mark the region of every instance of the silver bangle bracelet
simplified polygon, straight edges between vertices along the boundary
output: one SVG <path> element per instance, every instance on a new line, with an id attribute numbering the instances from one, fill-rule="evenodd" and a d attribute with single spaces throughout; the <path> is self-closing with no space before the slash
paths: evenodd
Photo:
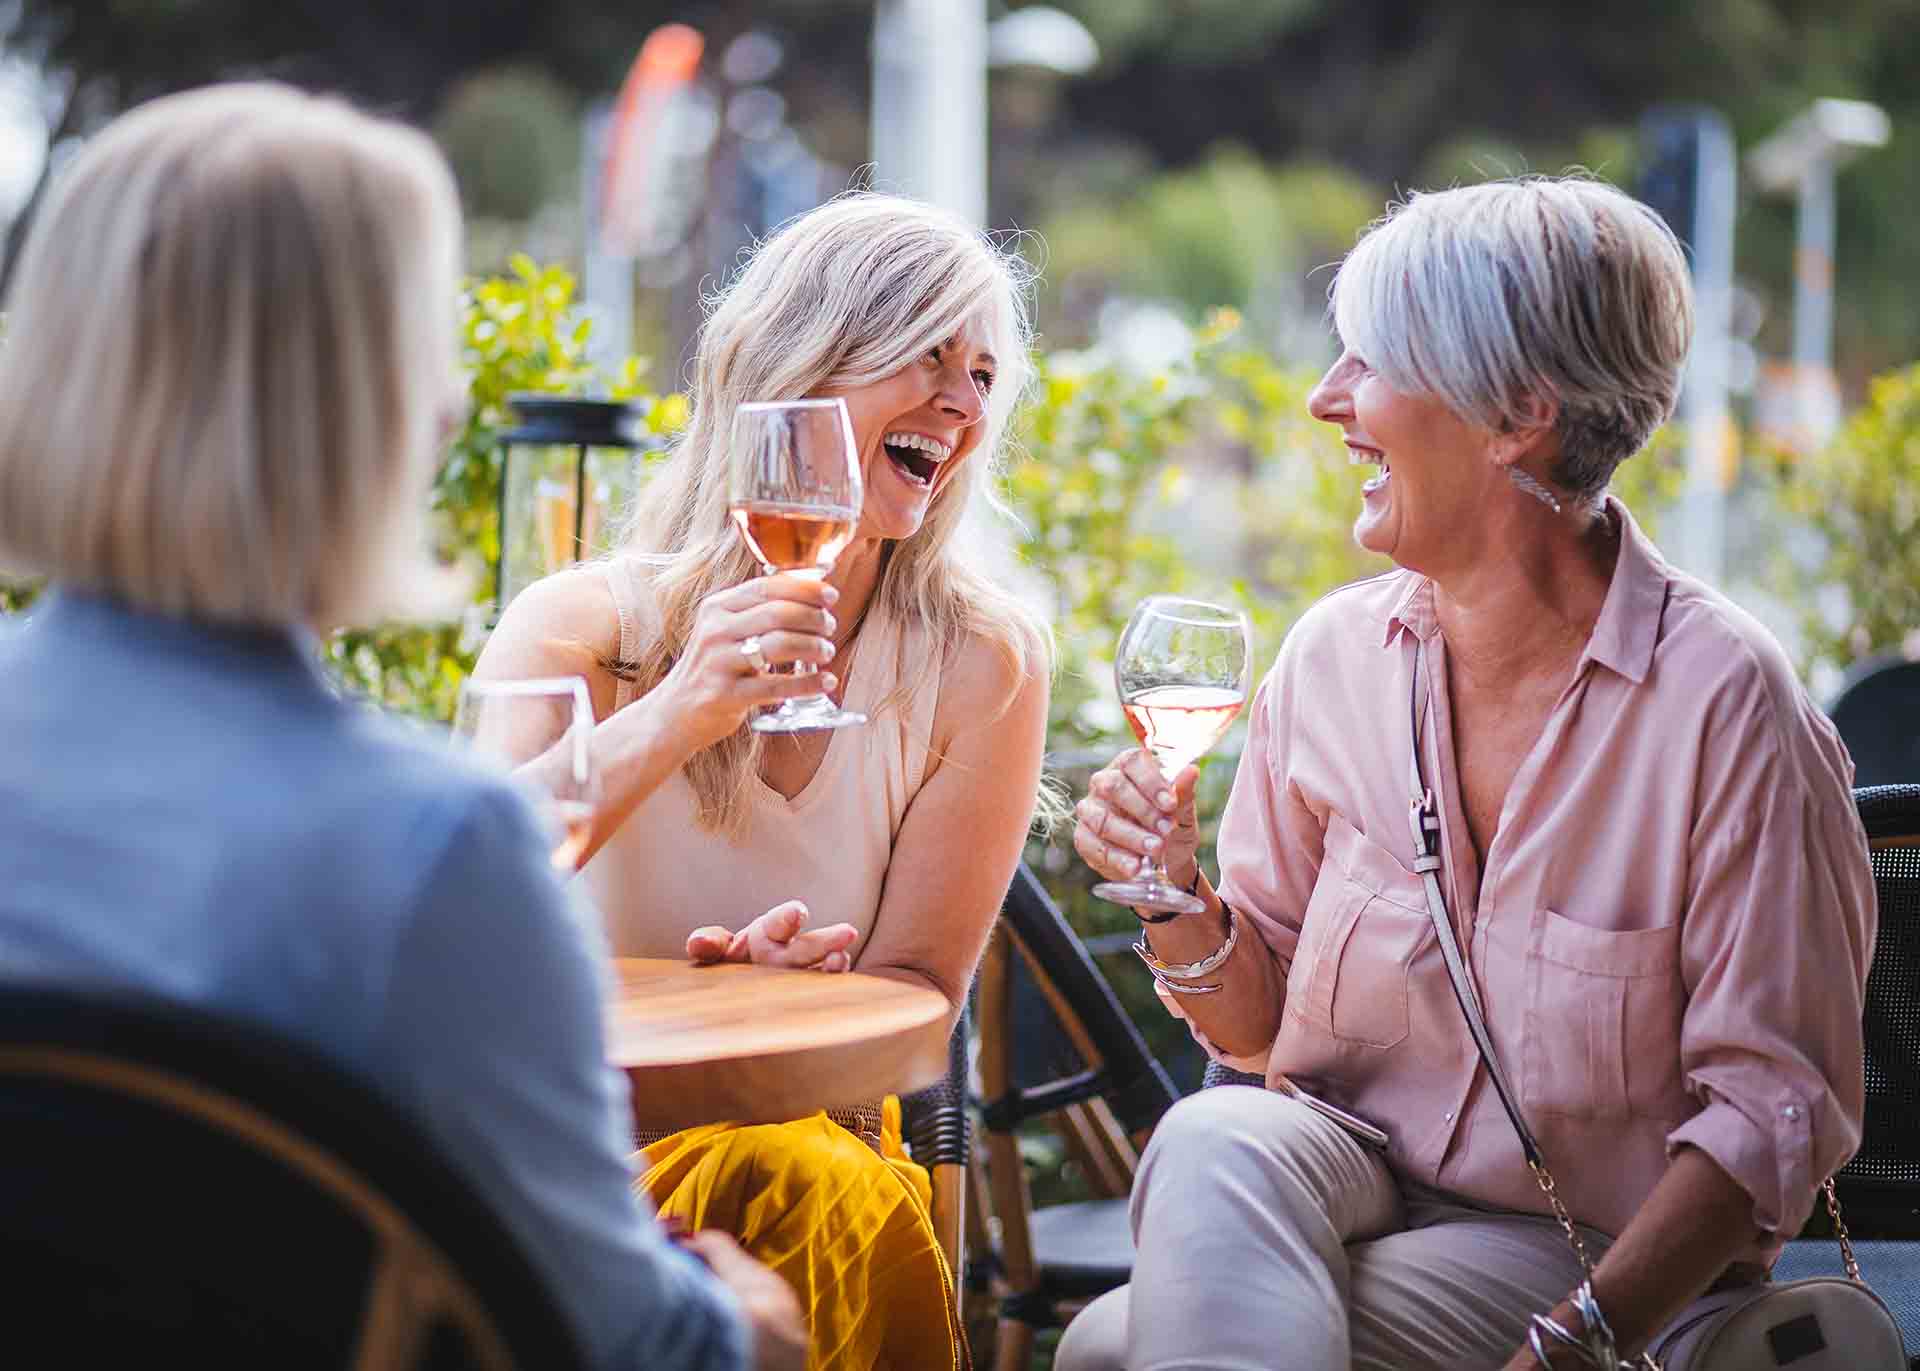
<path id="1" fill-rule="evenodd" d="M 1590 1278 L 1582 1281 L 1569 1297 L 1571 1304 L 1582 1321 L 1583 1343 L 1588 1356 L 1597 1365 L 1612 1371 L 1623 1364 L 1617 1352 L 1617 1339 L 1600 1308 Z"/>
<path id="2" fill-rule="evenodd" d="M 1230 958 L 1237 944 L 1239 926 L 1231 907 L 1223 901 L 1222 906 L 1227 921 L 1227 935 L 1222 945 L 1208 956 L 1197 961 L 1183 964 L 1172 964 L 1161 961 L 1148 945 L 1144 936 L 1133 945 L 1136 952 L 1162 983 L 1169 977 L 1179 980 L 1193 980 L 1203 977 L 1219 968 Z"/>
<path id="3" fill-rule="evenodd" d="M 1208 983 L 1204 984 L 1174 979 L 1155 967 L 1140 944 L 1135 943 L 1133 948 L 1146 964 L 1156 982 L 1176 994 L 1193 995 L 1215 993 L 1224 988 L 1221 983 Z"/>
<path id="4" fill-rule="evenodd" d="M 1555 1342 L 1576 1352 L 1586 1365 L 1613 1369 L 1593 1360 L 1593 1354 L 1586 1344 L 1547 1314 L 1535 1314 L 1529 1320 L 1528 1347 L 1535 1359 L 1548 1371 L 1553 1371 L 1553 1362 L 1542 1340 L 1543 1334 Z"/>

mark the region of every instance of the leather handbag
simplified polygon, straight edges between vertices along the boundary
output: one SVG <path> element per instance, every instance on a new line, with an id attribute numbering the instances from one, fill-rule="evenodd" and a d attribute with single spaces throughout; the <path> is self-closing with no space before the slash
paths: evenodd
<path id="1" fill-rule="evenodd" d="M 1778 1284 L 1769 1281 L 1711 1294 L 1693 1303 L 1633 1362 L 1613 1359 L 1620 1371 L 1758 1371 L 1789 1367 L 1794 1371 L 1909 1371 L 1902 1333 L 1888 1308 L 1862 1279 L 1831 1177 L 1822 1186 L 1847 1275 L 1845 1279 L 1825 1276 Z M 1415 854 L 1414 871 L 1423 878 L 1428 910 L 1456 998 L 1497 1095 L 1518 1136 L 1526 1160 L 1587 1277 L 1594 1267 L 1498 1060 L 1447 910 L 1438 878 L 1440 825 L 1434 795 L 1424 782 L 1420 758 L 1423 702 L 1421 653 L 1416 648 L 1411 710 L 1412 738 L 1410 819 Z"/>

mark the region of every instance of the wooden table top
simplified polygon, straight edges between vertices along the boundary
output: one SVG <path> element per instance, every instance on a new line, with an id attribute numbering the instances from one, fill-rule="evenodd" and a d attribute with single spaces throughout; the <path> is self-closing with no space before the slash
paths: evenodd
<path id="1" fill-rule="evenodd" d="M 826 1107 L 848 1106 L 927 1086 L 946 1072 L 946 998 L 931 989 L 858 973 L 831 974 L 738 964 L 695 966 L 681 959 L 615 959 L 617 985 L 608 1013 L 609 1056 L 631 1076 L 636 1127 L 645 1130 L 674 1129 L 708 1122 L 780 1122 Z"/>

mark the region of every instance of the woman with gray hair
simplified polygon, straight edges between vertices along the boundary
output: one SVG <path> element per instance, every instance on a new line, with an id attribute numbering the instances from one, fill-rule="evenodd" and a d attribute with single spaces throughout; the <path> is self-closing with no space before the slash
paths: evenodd
<path id="1" fill-rule="evenodd" d="M 1819 1184 L 1858 1144 L 1863 1095 L 1860 1011 L 1877 911 L 1846 753 L 1766 631 L 1710 588 L 1665 563 L 1607 484 L 1673 410 L 1692 323 L 1687 269 L 1677 242 L 1650 210 L 1592 180 L 1524 179 L 1412 197 L 1367 233 L 1336 276 L 1332 312 L 1346 348 L 1309 398 L 1312 414 L 1341 428 L 1353 462 L 1369 467 L 1354 536 L 1400 569 L 1331 593 L 1296 623 L 1253 704 L 1247 745 L 1218 837 L 1218 886 L 1197 867 L 1192 770 L 1167 778 L 1137 749 L 1097 774 L 1078 810 L 1076 849 L 1101 874 L 1123 878 L 1150 854 L 1206 902 L 1204 914 L 1143 917 L 1143 949 L 1165 998 L 1212 1050 L 1264 1068 L 1267 1089 L 1223 1086 L 1182 1101 L 1156 1130 L 1135 1185 L 1133 1282 L 1083 1312 L 1060 1346 L 1061 1368 L 1522 1368 L 1587 1366 L 1602 1323 L 1625 1356 L 1711 1287 L 1755 1279 L 1807 1217 Z M 1570 1220 L 1564 1232 L 1529 1166 L 1507 1103 L 1536 1137 Z M 1468 1008 L 1485 1023 L 1491 1070 L 1469 1026 Z M 1577 1232 L 1596 1267 L 1589 1281 L 1568 1239 Z"/>

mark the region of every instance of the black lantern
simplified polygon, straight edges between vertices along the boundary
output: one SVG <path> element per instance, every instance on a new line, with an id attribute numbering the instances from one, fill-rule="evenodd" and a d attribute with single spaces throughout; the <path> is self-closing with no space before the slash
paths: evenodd
<path id="1" fill-rule="evenodd" d="M 637 485 L 635 454 L 658 445 L 639 435 L 641 412 L 625 402 L 562 397 L 540 394 L 516 394 L 508 398 L 519 424 L 499 434 L 502 451 L 499 492 L 500 549 L 496 580 L 496 614 L 530 583 L 576 563 L 607 547 L 613 513 L 630 499 Z"/>

